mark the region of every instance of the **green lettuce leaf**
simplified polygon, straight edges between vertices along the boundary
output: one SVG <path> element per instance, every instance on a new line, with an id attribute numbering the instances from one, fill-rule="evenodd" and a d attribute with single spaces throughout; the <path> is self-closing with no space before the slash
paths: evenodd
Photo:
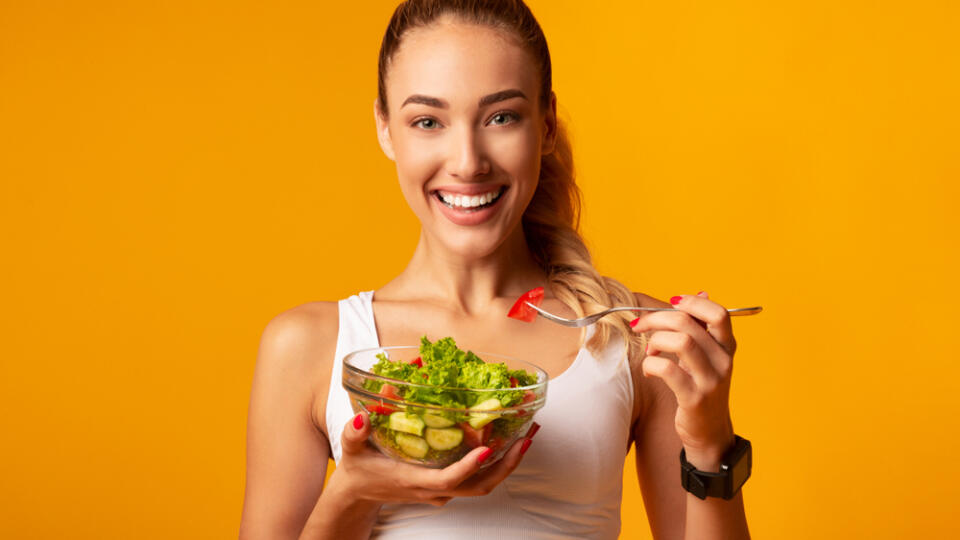
<path id="1" fill-rule="evenodd" d="M 400 393 L 406 401 L 450 408 L 468 408 L 480 401 L 496 396 L 504 407 L 509 407 L 521 401 L 524 391 L 511 389 L 510 377 L 517 380 L 519 386 L 528 386 L 537 383 L 536 376 L 523 370 L 509 370 L 504 363 L 486 363 L 472 352 L 459 349 L 452 337 L 445 337 L 432 343 L 423 335 L 419 350 L 424 366 L 420 368 L 413 364 L 391 361 L 382 353 L 378 355 L 379 362 L 371 369 L 374 374 L 400 381 L 443 388 L 430 388 L 399 386 Z M 384 383 L 377 381 L 367 381 L 366 388 L 373 392 L 379 392 Z M 486 389 L 503 391 L 488 393 L 468 392 L 462 389 Z"/>

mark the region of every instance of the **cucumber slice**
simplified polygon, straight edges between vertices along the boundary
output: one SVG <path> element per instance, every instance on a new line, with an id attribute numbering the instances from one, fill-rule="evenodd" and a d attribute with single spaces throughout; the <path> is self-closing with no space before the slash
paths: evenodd
<path id="1" fill-rule="evenodd" d="M 433 414 L 428 413 L 423 415 L 423 420 L 427 427 L 434 428 L 446 428 L 454 425 L 456 423 L 452 420 Z"/>
<path id="2" fill-rule="evenodd" d="M 425 431 L 425 436 L 427 444 L 431 447 L 437 450 L 450 450 L 456 448 L 462 443 L 464 434 L 461 429 L 455 427 L 447 428 L 431 428 L 427 427 Z"/>
<path id="3" fill-rule="evenodd" d="M 419 416 L 413 415 L 409 415 L 404 412 L 395 412 L 390 415 L 389 420 L 388 427 L 393 430 L 419 436 L 423 434 L 424 427 L 424 422 Z"/>
<path id="4" fill-rule="evenodd" d="M 404 453 L 412 457 L 420 459 L 426 456 L 429 449 L 427 442 L 423 438 L 405 433 L 396 433 L 396 441 Z"/>
<path id="5" fill-rule="evenodd" d="M 480 429 L 498 417 L 498 415 L 492 414 L 472 414 L 468 422 L 473 429 Z M 471 407 L 470 410 L 477 411 L 492 411 L 503 408 L 498 398 L 490 398 Z"/>

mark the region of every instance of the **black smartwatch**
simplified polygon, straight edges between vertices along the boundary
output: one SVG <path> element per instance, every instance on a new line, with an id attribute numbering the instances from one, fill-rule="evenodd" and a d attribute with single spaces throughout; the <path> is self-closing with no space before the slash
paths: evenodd
<path id="1" fill-rule="evenodd" d="M 681 485 L 689 492 L 701 499 L 708 497 L 716 497 L 729 500 L 734 497 L 741 487 L 750 476 L 752 467 L 752 449 L 750 441 L 734 434 L 735 443 L 721 458 L 720 472 L 714 473 L 700 471 L 687 461 L 684 448 L 680 452 L 681 472 Z"/>

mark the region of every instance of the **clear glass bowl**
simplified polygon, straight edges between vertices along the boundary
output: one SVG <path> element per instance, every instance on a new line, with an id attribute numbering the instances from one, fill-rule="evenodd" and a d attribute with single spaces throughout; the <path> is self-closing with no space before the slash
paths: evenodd
<path id="1" fill-rule="evenodd" d="M 475 352 L 485 363 L 504 363 L 509 370 L 522 369 L 536 376 L 537 382 L 532 385 L 498 390 L 450 388 L 399 381 L 374 374 L 370 370 L 379 360 L 376 355 L 384 353 L 390 361 L 409 363 L 419 357 L 419 346 L 393 346 L 353 351 L 343 359 L 342 383 L 349 396 L 354 413 L 369 412 L 373 430 L 370 439 L 376 448 L 386 455 L 398 460 L 434 468 L 442 468 L 460 459 L 477 446 L 487 446 L 495 451 L 482 467 L 488 466 L 499 460 L 517 439 L 525 435 L 536 413 L 545 403 L 548 377 L 544 371 L 533 364 L 497 354 Z M 438 390 L 455 397 L 461 402 L 474 405 L 470 408 L 451 408 L 418 401 L 417 394 L 421 391 L 434 396 Z M 503 407 L 499 400 L 510 402 L 511 398 L 520 400 L 508 407 Z"/>

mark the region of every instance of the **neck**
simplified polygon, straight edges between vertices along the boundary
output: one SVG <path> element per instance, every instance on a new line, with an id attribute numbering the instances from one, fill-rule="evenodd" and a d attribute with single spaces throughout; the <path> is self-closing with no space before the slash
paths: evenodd
<path id="1" fill-rule="evenodd" d="M 522 227 L 518 226 L 514 232 L 492 252 L 480 255 L 468 255 L 450 250 L 421 229 L 420 239 L 409 264 L 396 280 L 396 285 L 408 292 L 405 296 L 423 301 L 441 303 L 466 315 L 482 314 L 492 309 L 502 309 L 502 299 L 514 300 L 524 292 L 537 286 L 546 286 L 546 274 L 535 261 L 528 247 Z"/>

